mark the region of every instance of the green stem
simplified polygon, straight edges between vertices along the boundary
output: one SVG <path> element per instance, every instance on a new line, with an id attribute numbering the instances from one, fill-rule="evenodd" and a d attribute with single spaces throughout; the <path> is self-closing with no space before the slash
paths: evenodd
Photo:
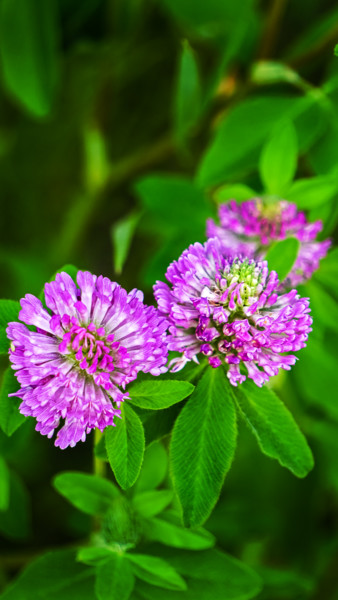
<path id="1" fill-rule="evenodd" d="M 93 455 L 93 468 L 94 474 L 104 478 L 106 475 L 106 463 L 95 455 L 95 452 Z M 103 434 L 99 429 L 95 428 L 94 433 L 94 450 L 97 445 L 102 438 Z"/>

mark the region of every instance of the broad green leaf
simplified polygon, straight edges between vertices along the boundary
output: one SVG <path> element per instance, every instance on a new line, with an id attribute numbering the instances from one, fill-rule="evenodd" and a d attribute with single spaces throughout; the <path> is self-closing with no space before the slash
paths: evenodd
<path id="1" fill-rule="evenodd" d="M 258 573 L 262 578 L 264 586 L 264 598 L 267 599 L 276 597 L 281 598 L 311 598 L 311 593 L 316 589 L 316 581 L 314 573 L 313 578 L 301 574 L 294 570 L 287 570 L 275 569 L 264 567 L 258 568 Z"/>
<path id="2" fill-rule="evenodd" d="M 54 0 L 18 0 L 14 3 L 10 0 L 2 0 L 0 8 L 0 17 L 1 53 L 3 75 L 6 86 L 13 96 L 29 111 L 35 116 L 44 117 L 50 112 L 54 98 L 59 74 L 58 42 L 59 30 L 57 4 Z"/>
<path id="3" fill-rule="evenodd" d="M 115 427 L 111 426 L 107 428 L 105 437 L 108 459 L 117 481 L 123 489 L 127 489 L 134 484 L 139 474 L 143 459 L 145 444 L 144 432 L 142 424 L 138 416 L 128 404 L 124 403 L 121 408 L 121 412 L 122 419 L 118 421 Z"/>
<path id="4" fill-rule="evenodd" d="M 21 308 L 19 302 L 12 300 L 0 299 L 0 327 L 6 328 L 9 322 L 18 321 L 18 315 Z"/>
<path id="5" fill-rule="evenodd" d="M 317 270 L 315 274 L 315 280 L 317 280 L 322 284 L 326 286 L 336 294 L 338 294 L 338 248 L 334 248 L 325 258 L 323 258 L 320 263 L 320 269 Z"/>
<path id="6" fill-rule="evenodd" d="M 129 390 L 131 403 L 141 408 L 145 409 L 158 410 L 167 408 L 181 401 L 192 393 L 194 389 L 194 385 L 186 381 L 168 380 L 161 380 L 157 381 L 153 380 L 149 380 L 134 384 Z"/>
<path id="7" fill-rule="evenodd" d="M 277 272 L 280 282 L 284 280 L 291 270 L 298 255 L 300 243 L 296 238 L 287 238 L 287 239 L 277 242 L 269 249 L 265 256 L 265 260 L 268 262 L 269 270 L 274 270 Z"/>
<path id="8" fill-rule="evenodd" d="M 291 414 L 274 392 L 265 385 L 261 388 L 251 381 L 247 381 L 235 390 L 235 397 L 240 411 L 256 438 L 263 453 L 272 458 L 277 459 L 280 464 L 288 469 L 298 477 L 305 477 L 314 465 L 312 453 L 304 436 L 299 429 Z"/>
<path id="9" fill-rule="evenodd" d="M 9 502 L 10 478 L 9 470 L 6 463 L 4 459 L 0 455 L 0 511 L 8 510 Z"/>
<path id="10" fill-rule="evenodd" d="M 310 209 L 321 205 L 329 201 L 337 194 L 338 188 L 338 184 L 330 177 L 320 176 L 322 177 L 315 177 L 307 179 L 300 179 L 294 182 L 292 186 L 289 189 L 287 195 L 287 200 L 296 203 L 299 209 Z"/>
<path id="11" fill-rule="evenodd" d="M 297 137 L 295 129 L 291 121 L 288 120 L 279 124 L 274 130 L 271 137 L 266 142 L 261 153 L 259 166 L 261 178 L 266 189 L 269 193 L 282 195 L 284 191 L 291 182 L 295 174 L 297 167 Z"/>
<path id="12" fill-rule="evenodd" d="M 59 550 L 61 551 L 49 552 L 30 563 L 17 579 L 13 581 L 3 594 L 0 600 L 48 600 L 57 600 L 61 598 L 64 600 L 93 600 L 94 596 L 94 590 L 93 569 L 86 566 L 75 561 L 75 552 L 72 550 Z"/>
<path id="13" fill-rule="evenodd" d="M 140 213 L 132 213 L 130 214 L 114 224 L 111 228 L 111 235 L 114 251 L 114 269 L 117 274 L 121 274 L 130 249 L 131 244 L 134 233 L 140 218 Z"/>
<path id="14" fill-rule="evenodd" d="M 0 326 L 0 355 L 4 355 L 8 354 L 9 349 L 10 345 L 10 341 L 7 337 L 6 330 L 6 328 Z"/>
<path id="15" fill-rule="evenodd" d="M 174 590 L 182 591 L 186 590 L 186 584 L 182 578 L 172 566 L 163 559 L 153 556 L 129 553 L 125 555 L 132 564 L 132 570 L 137 577 L 153 585 L 163 588 Z"/>
<path id="16" fill-rule="evenodd" d="M 246 99 L 227 113 L 219 126 L 214 138 L 202 158 L 197 176 L 198 183 L 204 186 L 211 186 L 222 182 L 240 170 L 245 170 L 257 163 L 255 158 L 253 161 L 253 151 L 257 155 L 264 141 L 276 124 L 289 113 L 294 106 L 296 101 L 289 97 L 271 95 Z"/>
<path id="17" fill-rule="evenodd" d="M 152 490 L 159 486 L 164 480 L 166 476 L 168 468 L 168 459 L 167 454 L 161 442 L 153 441 L 146 449 L 140 474 L 135 486 L 135 493 L 139 494 L 146 491 Z"/>
<path id="18" fill-rule="evenodd" d="M 148 540 L 156 541 L 171 547 L 188 549 L 193 550 L 201 550 L 213 547 L 215 543 L 215 538 L 211 533 L 201 527 L 190 530 L 182 527 L 179 522 L 179 518 L 170 512 L 161 514 L 161 519 L 157 517 L 147 521 L 144 526 Z"/>
<path id="19" fill-rule="evenodd" d="M 135 509 L 141 516 L 145 518 L 149 518 L 154 516 L 161 512 L 170 504 L 173 499 L 173 494 L 172 490 L 160 490 L 158 491 L 148 491 L 139 493 L 135 495 L 132 502 Z"/>
<path id="20" fill-rule="evenodd" d="M 104 563 L 98 566 L 96 576 L 96 584 L 95 588 L 96 594 L 98 600 L 128 600 L 132 592 L 134 585 L 134 576 L 126 555 L 113 554 L 111 558 Z"/>
<path id="21" fill-rule="evenodd" d="M 30 512 L 30 500 L 26 489 L 18 476 L 14 471 L 10 471 L 9 488 L 9 504 L 6 510 L 0 511 L 0 533 L 6 537 L 15 540 L 25 540 L 29 535 L 31 531 Z"/>
<path id="22" fill-rule="evenodd" d="M 194 28 L 201 34 L 205 31 L 209 31 L 208 27 L 212 27 L 211 31 L 213 35 L 221 33 L 228 28 L 233 26 L 236 19 L 243 18 L 244 9 L 250 4 L 244 0 L 240 6 L 235 3 L 224 2 L 219 0 L 210 0 L 207 2 L 197 2 L 193 0 L 161 0 L 162 4 L 166 7 L 177 20 L 187 26 Z"/>
<path id="23" fill-rule="evenodd" d="M 338 305 L 334 298 L 328 293 L 325 290 L 320 283 L 310 280 L 304 288 L 305 294 L 310 296 L 310 304 L 311 312 L 315 323 L 317 319 L 324 326 L 338 333 Z"/>
<path id="24" fill-rule="evenodd" d="M 54 487 L 69 501 L 80 510 L 91 515 L 102 514 L 111 508 L 114 501 L 120 494 L 119 490 L 115 487 L 113 483 L 98 476 L 79 472 L 66 472 L 58 474 L 54 477 L 53 482 Z"/>
<path id="25" fill-rule="evenodd" d="M 186 577 L 198 580 L 199 582 L 206 581 L 210 583 L 222 583 L 226 592 L 226 600 L 240 600 L 253 597 L 259 592 L 262 586 L 260 578 L 255 571 L 239 560 L 218 550 L 214 549 L 205 551 L 195 552 L 167 548 L 164 549 L 163 555 L 177 570 L 181 574 Z"/>
<path id="26" fill-rule="evenodd" d="M 199 74 L 194 53 L 187 40 L 184 40 L 182 51 L 180 58 L 177 86 L 175 97 L 174 112 L 174 120 L 176 136 L 179 143 L 183 143 L 187 135 L 195 124 L 200 114 L 201 108 L 201 91 Z"/>
<path id="27" fill-rule="evenodd" d="M 107 561 L 107 559 L 111 558 L 111 555 L 115 553 L 110 547 L 106 546 L 92 546 L 88 547 L 84 547 L 79 550 L 77 554 L 77 560 L 84 563 L 88 565 L 96 565 L 101 563 Z"/>
<path id="28" fill-rule="evenodd" d="M 191 397 L 181 412 L 175 424 L 173 432 L 170 451 L 174 486 L 182 507 L 184 524 L 190 526 L 195 526 L 203 523 L 210 514 L 219 496 L 225 476 L 231 465 L 236 445 L 237 428 L 236 423 L 236 414 L 229 385 L 221 368 L 213 369 L 209 368 L 204 373 Z"/>
<path id="29" fill-rule="evenodd" d="M 0 426 L 6 435 L 11 436 L 21 424 L 25 421 L 26 417 L 19 412 L 18 408 L 21 403 L 21 399 L 14 397 L 9 397 L 9 394 L 17 392 L 19 390 L 20 386 L 14 374 L 13 370 L 10 367 L 6 369 L 3 375 L 0 390 Z"/>
<path id="30" fill-rule="evenodd" d="M 217 203 L 221 203 L 226 202 L 230 200 L 236 200 L 237 202 L 241 202 L 257 196 L 257 192 L 251 188 L 245 185 L 241 184 L 228 184 L 230 185 L 225 185 L 218 188 L 217 189 L 214 194 L 214 197 Z"/>

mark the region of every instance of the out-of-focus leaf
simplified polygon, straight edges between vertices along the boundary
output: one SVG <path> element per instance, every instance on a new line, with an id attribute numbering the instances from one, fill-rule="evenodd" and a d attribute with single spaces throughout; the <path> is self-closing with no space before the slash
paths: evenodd
<path id="1" fill-rule="evenodd" d="M 116 223 L 111 228 L 111 234 L 114 250 L 114 269 L 117 274 L 121 274 L 123 269 L 124 264 L 128 256 L 133 236 L 140 218 L 140 213 L 132 213 L 127 216 Z"/>
<path id="2" fill-rule="evenodd" d="M 330 177 L 313 177 L 315 178 L 304 179 L 300 179 L 294 182 L 288 191 L 287 196 L 288 201 L 296 203 L 299 209 L 310 209 L 325 203 L 327 202 L 337 194 L 338 186 L 337 181 L 335 181 Z"/>
<path id="3" fill-rule="evenodd" d="M 317 320 L 330 329 L 338 333 L 338 307 L 337 302 L 333 299 L 331 295 L 326 292 L 320 283 L 311 280 L 306 284 L 305 293 L 310 296 L 310 306 L 312 315 L 315 321 Z"/>
<path id="4" fill-rule="evenodd" d="M 174 121 L 176 136 L 179 143 L 182 144 L 196 122 L 199 116 L 201 109 L 201 93 L 199 73 L 194 53 L 187 40 L 184 40 L 182 51 L 180 58 L 177 86 L 175 97 L 174 110 Z"/>
<path id="5" fill-rule="evenodd" d="M 276 61 L 259 61 L 253 65 L 251 73 L 251 78 L 254 83 L 259 84 L 266 84 L 268 85 L 276 83 L 281 83 L 283 82 L 292 84 L 302 88 L 305 82 L 304 81 L 297 72 L 292 69 L 287 65 Z"/>
<path id="6" fill-rule="evenodd" d="M 130 402 L 136 406 L 145 409 L 158 410 L 167 408 L 181 401 L 192 393 L 195 387 L 190 383 L 185 381 L 169 380 L 165 380 L 159 381 L 151 380 L 149 381 L 141 381 L 140 383 L 136 383 L 129 389 L 130 397 Z"/>
<path id="7" fill-rule="evenodd" d="M 128 600 L 132 592 L 134 585 L 134 578 L 133 573 L 126 555 L 121 555 L 116 553 L 108 560 L 104 563 L 98 566 L 96 577 L 96 584 L 95 589 L 98 600 L 111 600 L 115 599 L 124 600 Z"/>
<path id="8" fill-rule="evenodd" d="M 217 203 L 221 203 L 226 202 L 230 200 L 235 200 L 238 202 L 244 201 L 257 196 L 257 192 L 245 185 L 241 184 L 231 184 L 222 186 L 217 189 L 214 194 L 214 197 Z"/>
<path id="9" fill-rule="evenodd" d="M 315 588 L 315 581 L 308 576 L 302 575 L 295 571 L 290 571 L 277 569 L 265 568 L 259 567 L 258 572 L 262 578 L 264 585 L 263 591 L 261 595 L 262 600 L 270 600 L 272 597 L 277 599 L 300 598 L 307 598 Z"/>
<path id="10" fill-rule="evenodd" d="M 20 386 L 16 378 L 13 371 L 9 366 L 4 373 L 2 380 L 0 391 L 0 426 L 6 435 L 11 436 L 16 430 L 26 419 L 19 411 L 18 408 L 21 403 L 21 399 L 14 397 L 9 397 L 9 394 L 17 392 Z"/>
<path id="11" fill-rule="evenodd" d="M 84 547 L 79 550 L 77 554 L 77 560 L 84 563 L 88 565 L 95 565 L 104 562 L 109 558 L 111 558 L 111 555 L 116 552 L 107 546 L 91 546 L 89 547 Z"/>
<path id="12" fill-rule="evenodd" d="M 236 414 L 228 383 L 222 369 L 213 369 L 209 368 L 204 373 L 191 397 L 182 410 L 175 424 L 173 432 L 170 451 L 174 486 L 179 498 L 183 512 L 183 518 L 185 525 L 194 526 L 202 524 L 209 515 L 219 496 L 225 476 L 231 465 L 236 445 Z"/>
<path id="13" fill-rule="evenodd" d="M 206 581 L 210 583 L 223 583 L 227 600 L 250 598 L 257 594 L 260 590 L 262 586 L 261 580 L 255 571 L 242 562 L 235 558 L 218 550 L 212 549 L 207 551 L 193 552 L 168 548 L 163 549 L 163 555 L 183 576 L 198 580 L 199 582 Z"/>
<path id="14" fill-rule="evenodd" d="M 311 451 L 304 436 L 299 429 L 290 412 L 271 389 L 266 386 L 260 388 L 253 382 L 247 381 L 235 390 L 235 397 L 242 415 L 256 438 L 263 453 L 272 458 L 277 459 L 280 464 L 288 469 L 298 477 L 305 477 L 313 467 L 314 463 Z"/>
<path id="15" fill-rule="evenodd" d="M 335 6 L 332 10 L 328 11 L 323 14 L 318 14 L 316 18 L 313 22 L 308 24 L 309 27 L 301 28 L 299 37 L 290 47 L 287 52 L 287 59 L 294 58 L 315 47 L 320 44 L 323 37 L 327 35 L 330 30 L 336 25 L 338 17 L 338 10 Z"/>
<path id="16" fill-rule="evenodd" d="M 325 258 L 321 260 L 320 265 L 320 269 L 317 270 L 314 277 L 322 284 L 326 286 L 336 294 L 338 294 L 338 248 L 336 248 L 329 252 L 329 253 Z"/>
<path id="17" fill-rule="evenodd" d="M 166 511 L 160 517 L 153 518 L 145 523 L 144 528 L 147 536 L 149 540 L 156 541 L 169 546 L 177 548 L 181 548 L 193 550 L 201 550 L 213 547 L 215 543 L 215 538 L 211 533 L 201 527 L 195 528 L 191 530 L 184 528 L 180 525 L 178 516 L 170 511 Z"/>
<path id="18" fill-rule="evenodd" d="M 9 470 L 6 463 L 4 459 L 0 455 L 0 511 L 7 510 L 9 503 L 10 478 Z"/>
<path id="19" fill-rule="evenodd" d="M 173 498 L 173 490 L 160 490 L 158 491 L 149 491 L 143 492 L 134 496 L 133 501 L 133 505 L 135 509 L 141 516 L 145 518 L 149 518 L 155 516 L 159 513 L 163 511 L 171 502 Z"/>
<path id="20" fill-rule="evenodd" d="M 168 461 L 167 454 L 163 446 L 160 442 L 155 441 L 147 447 L 144 455 L 144 459 L 139 477 L 135 485 L 135 493 L 140 494 L 144 492 L 152 490 L 159 486 L 165 478 L 168 467 Z"/>
<path id="21" fill-rule="evenodd" d="M 10 343 L 7 337 L 6 330 L 8 323 L 13 321 L 17 321 L 19 312 L 21 308 L 19 302 L 11 300 L 0 299 L 0 354 L 7 354 L 9 349 Z"/>
<path id="22" fill-rule="evenodd" d="M 129 553 L 125 556 L 132 564 L 132 570 L 137 577 L 151 584 L 162 588 L 181 591 L 186 590 L 186 585 L 183 579 L 171 565 L 161 558 L 147 555 Z"/>
<path id="23" fill-rule="evenodd" d="M 31 528 L 30 515 L 30 503 L 28 494 L 19 477 L 12 471 L 10 472 L 9 503 L 7 509 L 0 512 L 0 532 L 6 537 L 16 540 L 26 539 L 30 533 Z"/>
<path id="24" fill-rule="evenodd" d="M 245 165 L 250 158 L 250 167 L 252 163 L 252 153 L 256 152 L 258 157 L 258 151 L 273 127 L 289 113 L 295 105 L 295 101 L 292 97 L 276 96 L 262 96 L 257 98 L 250 98 L 235 106 L 224 118 L 217 130 L 214 138 L 202 158 L 197 176 L 198 183 L 204 186 L 210 186 L 220 183 L 240 167 Z"/>
<path id="25" fill-rule="evenodd" d="M 272 194 L 282 194 L 294 177 L 297 167 L 297 137 L 295 129 L 290 121 L 280 123 L 264 146 L 260 158 L 260 171 L 261 177 L 267 191 Z"/>
<path id="26" fill-rule="evenodd" d="M 111 508 L 113 502 L 118 497 L 120 493 L 113 483 L 107 480 L 95 475 L 77 472 L 65 472 L 57 475 L 53 480 L 53 484 L 56 489 L 60 493 L 75 506 L 80 510 L 91 515 L 102 514 Z"/>
<path id="27" fill-rule="evenodd" d="M 115 427 L 111 426 L 107 428 L 105 437 L 108 459 L 117 481 L 123 489 L 127 489 L 135 483 L 140 471 L 143 459 L 145 444 L 144 432 L 142 424 L 138 416 L 128 404 L 124 403 L 121 408 L 122 413 L 121 415 L 122 419 L 118 421 Z"/>
<path id="28" fill-rule="evenodd" d="M 54 98 L 59 74 L 58 42 L 59 30 L 57 7 L 57 2 L 50 0 L 46 3 L 42 0 L 18 0 L 14 3 L 10 0 L 2 0 L 0 10 L 0 16 L 1 54 L 4 80 L 8 89 L 21 104 L 35 116 L 44 117 L 50 112 Z"/>
<path id="29" fill-rule="evenodd" d="M 211 32 L 214 36 L 221 34 L 230 29 L 239 18 L 244 18 L 246 11 L 250 6 L 251 2 L 246 0 L 243 1 L 240 7 L 234 3 L 224 2 L 217 0 L 209 0 L 209 2 L 196 2 L 193 0 L 160 0 L 175 18 L 180 22 L 189 27 L 195 29 L 199 33 L 209 35 Z"/>
<path id="30" fill-rule="evenodd" d="M 291 270 L 297 257 L 301 243 L 295 238 L 289 238 L 277 242 L 270 248 L 265 256 L 265 260 L 268 262 L 269 270 L 275 270 L 279 276 L 279 280 L 282 282 Z"/>
<path id="31" fill-rule="evenodd" d="M 72 550 L 59 550 L 61 551 L 49 552 L 30 563 L 17 579 L 13 581 L 1 597 L 1 600 L 49 600 L 56 600 L 61 597 L 64 600 L 91 600 L 95 599 L 94 590 L 93 569 L 86 566 L 75 561 L 75 552 Z"/>

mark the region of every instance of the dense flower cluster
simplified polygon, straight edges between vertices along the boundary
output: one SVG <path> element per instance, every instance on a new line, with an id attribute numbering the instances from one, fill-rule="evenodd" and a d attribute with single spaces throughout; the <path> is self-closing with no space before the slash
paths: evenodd
<path id="1" fill-rule="evenodd" d="M 9 323 L 7 333 L 11 342 L 10 359 L 21 387 L 14 395 L 23 399 L 20 408 L 22 414 L 36 418 L 38 432 L 51 437 L 63 418 L 64 424 L 58 431 L 55 444 L 63 448 L 74 445 L 80 440 L 84 441 L 87 433 L 97 426 L 102 431 L 107 425 L 114 425 L 114 417 L 120 415 L 119 405 L 129 395 L 125 390 L 125 385 L 135 379 L 139 371 L 148 372 L 154 375 L 164 372 L 167 359 L 166 335 L 167 323 L 154 307 L 143 305 L 143 293 L 135 289 L 128 294 L 122 287 L 101 276 L 97 277 L 88 272 L 78 271 L 77 286 L 67 273 L 59 273 L 54 281 L 45 285 L 46 310 L 39 299 L 29 294 L 22 299 L 19 319 L 28 325 L 34 326 L 35 330 L 17 322 Z"/>
<path id="2" fill-rule="evenodd" d="M 210 239 L 205 244 L 195 243 L 185 250 L 179 259 L 169 266 L 166 277 L 171 286 L 158 281 L 153 289 L 161 313 L 169 318 L 168 350 L 179 352 L 183 355 L 171 361 L 172 370 L 180 370 L 189 360 L 197 360 L 198 353 L 206 355 L 212 368 L 223 364 L 228 365 L 227 374 L 230 381 L 235 386 L 250 377 L 259 387 L 272 376 L 277 374 L 280 368 L 289 370 L 296 360 L 295 355 L 286 353 L 297 351 L 305 346 L 312 324 L 308 299 L 300 298 L 295 289 L 283 295 L 278 292 L 279 284 L 276 272 L 269 272 L 266 261 L 257 262 L 253 259 L 225 257 L 218 239 Z"/>
<path id="3" fill-rule="evenodd" d="M 322 221 L 317 221 L 312 223 L 308 222 L 304 213 L 298 211 L 296 205 L 283 200 L 271 205 L 265 205 L 261 199 L 255 198 L 239 204 L 234 200 L 220 206 L 219 211 L 220 225 L 216 225 L 214 221 L 210 219 L 207 223 L 207 236 L 211 238 L 216 237 L 220 240 L 223 252 L 229 256 L 235 256 L 239 254 L 258 259 L 262 259 L 271 243 L 277 240 L 282 240 L 288 237 L 296 237 L 300 243 L 300 248 L 295 264 L 286 282 L 286 286 L 293 287 L 310 278 L 315 270 L 319 267 L 319 260 L 325 256 L 331 243 L 328 239 L 320 243 L 315 241 L 318 234 L 322 229 Z"/>

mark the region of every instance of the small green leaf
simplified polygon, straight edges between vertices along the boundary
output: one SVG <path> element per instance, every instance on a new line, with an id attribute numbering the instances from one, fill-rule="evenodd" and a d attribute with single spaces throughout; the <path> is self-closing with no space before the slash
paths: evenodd
<path id="1" fill-rule="evenodd" d="M 338 188 L 337 182 L 330 177 L 319 176 L 307 179 L 300 179 L 294 182 L 287 194 L 287 200 L 296 203 L 299 209 L 311 209 L 327 202 L 333 198 L 337 194 Z"/>
<path id="2" fill-rule="evenodd" d="M 57 3 L 53 0 L 46 2 L 42 0 L 18 0 L 14 3 L 10 0 L 3 0 L 1 4 L 0 19 L 1 53 L 4 80 L 8 89 L 20 102 L 27 109 L 34 115 L 38 117 L 46 116 L 50 112 L 54 97 L 59 74 L 58 44 L 59 28 L 57 10 Z"/>
<path id="3" fill-rule="evenodd" d="M 268 263 L 269 271 L 274 270 L 277 272 L 280 282 L 284 280 L 291 270 L 298 255 L 300 244 L 299 240 L 291 237 L 273 244 L 265 256 L 265 259 Z"/>
<path id="4" fill-rule="evenodd" d="M 236 200 L 237 202 L 241 202 L 257 196 L 257 192 L 251 188 L 245 185 L 241 184 L 228 184 L 230 185 L 225 185 L 218 188 L 217 189 L 214 194 L 214 197 L 217 203 L 221 203 L 226 202 L 230 200 Z"/>
<path id="5" fill-rule="evenodd" d="M 145 491 L 153 490 L 163 482 L 166 476 L 168 468 L 168 459 L 167 454 L 161 442 L 154 441 L 145 449 L 144 459 L 139 477 L 135 485 L 135 492 L 139 494 Z"/>
<path id="6" fill-rule="evenodd" d="M 6 463 L 4 459 L 0 455 L 0 511 L 3 511 L 7 509 L 9 505 L 10 476 L 9 471 Z"/>
<path id="7" fill-rule="evenodd" d="M 13 370 L 10 367 L 4 372 L 0 390 L 0 426 L 1 428 L 7 436 L 11 436 L 21 424 L 25 421 L 26 417 L 19 412 L 18 408 L 22 400 L 15 397 L 9 397 L 9 394 L 17 392 L 20 386 L 14 374 Z"/>
<path id="8" fill-rule="evenodd" d="M 134 484 L 139 474 L 143 459 L 145 445 L 145 441 L 143 427 L 141 421 L 137 415 L 128 404 L 124 403 L 121 408 L 122 414 L 122 419 L 118 421 L 115 427 L 111 426 L 107 428 L 105 437 L 108 459 L 117 481 L 123 489 L 127 489 Z"/>
<path id="9" fill-rule="evenodd" d="M 111 507 L 114 501 L 120 494 L 119 490 L 115 487 L 113 483 L 98 476 L 77 472 L 64 472 L 55 476 L 53 480 L 53 484 L 56 489 L 60 493 L 75 506 L 80 510 L 91 515 L 103 514 Z"/>
<path id="10" fill-rule="evenodd" d="M 288 120 L 279 124 L 274 130 L 272 135 L 265 144 L 261 153 L 259 167 L 262 180 L 268 193 L 281 195 L 291 182 L 295 174 L 297 167 L 297 137 L 295 129 L 291 121 Z"/>
<path id="11" fill-rule="evenodd" d="M 116 553 L 108 560 L 97 567 L 96 584 L 95 589 L 98 600 L 128 600 L 132 592 L 134 585 L 134 576 L 126 555 L 120 555 Z"/>
<path id="12" fill-rule="evenodd" d="M 200 114 L 201 108 L 201 90 L 199 73 L 194 53 L 187 40 L 184 40 L 183 45 L 179 68 L 174 110 L 174 119 L 176 136 L 179 143 L 183 142 L 195 124 Z"/>
<path id="13" fill-rule="evenodd" d="M 338 56 L 338 45 L 337 43 L 334 49 L 334 55 L 337 56 Z"/>
<path id="14" fill-rule="evenodd" d="M 168 380 L 163 380 L 157 381 L 149 380 L 134 384 L 130 389 L 130 402 L 139 407 L 145 409 L 158 410 L 167 408 L 179 402 L 180 402 L 192 393 L 194 389 L 194 385 L 186 381 Z"/>
<path id="15" fill-rule="evenodd" d="M 126 556 L 132 564 L 132 568 L 135 575 L 139 578 L 153 585 L 167 589 L 182 591 L 187 589 L 185 582 L 182 578 L 172 566 L 164 560 L 160 558 L 147 555 L 128 553 Z"/>
<path id="16" fill-rule="evenodd" d="M 201 527 L 190 530 L 182 527 L 177 516 L 173 516 L 171 512 L 161 514 L 161 518 L 153 518 L 145 523 L 144 527 L 148 540 L 156 541 L 171 547 L 195 550 L 201 550 L 213 547 L 215 543 L 215 538 L 211 533 Z"/>
<path id="17" fill-rule="evenodd" d="M 108 560 L 114 552 L 110 547 L 104 546 L 91 546 L 89 547 L 80 548 L 77 554 L 77 561 L 82 562 L 88 565 L 96 565 Z"/>
<path id="18" fill-rule="evenodd" d="M 225 476 L 231 465 L 236 445 L 237 428 L 236 423 L 236 414 L 229 386 L 222 369 L 215 369 L 209 368 L 204 373 L 191 397 L 181 412 L 175 424 L 173 432 L 170 451 L 174 486 L 179 498 L 183 511 L 183 518 L 185 525 L 195 526 L 203 523 L 210 514 L 219 496 Z"/>
<path id="19" fill-rule="evenodd" d="M 173 490 L 160 490 L 158 491 L 148 491 L 135 495 L 132 502 L 135 509 L 141 516 L 145 518 L 149 518 L 154 516 L 161 512 L 170 504 L 173 499 Z"/>
<path id="20" fill-rule="evenodd" d="M 111 235 L 114 251 L 114 269 L 117 274 L 121 274 L 130 249 L 131 244 L 134 233 L 140 218 L 140 213 L 131 213 L 113 225 L 111 229 Z"/>
<path id="21" fill-rule="evenodd" d="M 288 469 L 298 477 L 305 477 L 314 465 L 312 453 L 304 436 L 299 429 L 291 414 L 274 392 L 266 386 L 259 388 L 252 381 L 247 381 L 236 389 L 234 394 L 241 413 L 255 436 L 263 453 L 272 458 L 277 459 L 280 464 Z"/>
<path id="22" fill-rule="evenodd" d="M 94 596 L 93 576 L 93 569 L 86 566 L 75 561 L 75 552 L 72 550 L 59 550 L 61 551 L 49 552 L 30 563 L 19 576 L 16 580 L 14 580 L 1 596 L 1 600 L 47 600 L 56 600 L 62 597 L 62 600 L 93 600 Z"/>

